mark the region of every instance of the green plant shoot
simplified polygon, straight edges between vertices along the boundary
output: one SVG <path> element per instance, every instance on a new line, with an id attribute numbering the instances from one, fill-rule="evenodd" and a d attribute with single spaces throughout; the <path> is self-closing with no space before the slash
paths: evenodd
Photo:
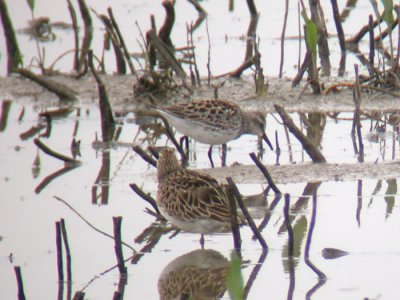
<path id="1" fill-rule="evenodd" d="M 235 251 L 232 251 L 231 256 L 230 269 L 228 273 L 227 282 L 227 286 L 230 298 L 233 300 L 242 300 L 244 296 L 244 285 L 243 278 L 241 270 L 241 264 L 240 259 Z"/>
<path id="2" fill-rule="evenodd" d="M 36 0 L 27 0 L 27 2 L 31 10 L 32 13 L 34 11 L 35 1 Z"/>

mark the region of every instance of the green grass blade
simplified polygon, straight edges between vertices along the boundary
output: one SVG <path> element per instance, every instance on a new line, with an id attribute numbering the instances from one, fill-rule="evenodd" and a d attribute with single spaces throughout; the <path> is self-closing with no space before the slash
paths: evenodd
<path id="1" fill-rule="evenodd" d="M 231 257 L 230 268 L 228 275 L 227 282 L 227 286 L 229 295 L 232 300 L 242 300 L 244 295 L 244 283 L 242 274 L 241 269 L 241 263 L 240 259 L 236 253 L 235 251 L 232 251 Z"/>

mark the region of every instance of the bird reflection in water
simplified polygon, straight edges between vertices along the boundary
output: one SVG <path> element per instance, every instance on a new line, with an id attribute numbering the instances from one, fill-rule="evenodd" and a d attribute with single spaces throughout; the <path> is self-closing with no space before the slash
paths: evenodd
<path id="1" fill-rule="evenodd" d="M 192 251 L 177 258 L 168 264 L 162 271 L 158 281 L 158 291 L 162 300 L 178 299 L 205 300 L 218 299 L 223 296 L 227 288 L 227 278 L 230 265 L 228 260 L 220 253 L 214 250 L 206 249 Z"/>

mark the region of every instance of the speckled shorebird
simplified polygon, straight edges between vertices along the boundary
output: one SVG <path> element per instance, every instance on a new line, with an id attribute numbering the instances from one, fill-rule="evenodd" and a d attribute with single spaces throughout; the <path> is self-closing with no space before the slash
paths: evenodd
<path id="1" fill-rule="evenodd" d="M 195 251 L 185 254 L 173 260 L 164 268 L 159 277 L 158 284 L 158 289 L 160 296 L 160 300 L 180 299 L 203 300 L 220 299 L 226 291 L 227 287 L 227 280 L 230 264 L 228 260 L 220 253 L 214 250 L 195 250 Z"/>
<path id="2" fill-rule="evenodd" d="M 195 233 L 201 233 L 200 244 L 204 246 L 204 234 L 229 231 L 231 222 L 229 204 L 227 196 L 223 189 L 213 177 L 183 168 L 178 161 L 173 148 L 164 148 L 161 152 L 157 163 L 158 181 L 157 201 L 158 207 L 162 215 L 172 224 L 176 227 L 184 231 Z"/>
<path id="3" fill-rule="evenodd" d="M 213 167 L 212 154 L 212 149 L 213 145 L 224 145 L 228 142 L 236 139 L 245 134 L 250 134 L 262 137 L 271 149 L 273 149 L 272 145 L 265 132 L 266 126 L 266 114 L 259 111 L 244 111 L 236 104 L 231 102 L 220 100 L 202 100 L 198 101 L 160 108 L 154 108 L 158 113 L 180 132 L 184 135 L 192 138 L 199 142 L 210 145 L 208 156 Z"/>

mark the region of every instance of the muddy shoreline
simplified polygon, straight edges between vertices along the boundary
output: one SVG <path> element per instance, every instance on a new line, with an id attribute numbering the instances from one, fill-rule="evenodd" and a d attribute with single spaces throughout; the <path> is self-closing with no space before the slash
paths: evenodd
<path id="1" fill-rule="evenodd" d="M 212 80 L 211 87 L 207 87 L 206 79 L 201 87 L 190 87 L 191 91 L 180 87 L 168 92 L 166 96 L 160 97 L 161 104 L 188 101 L 195 99 L 213 99 L 216 86 L 224 85 L 218 88 L 218 99 L 227 99 L 236 102 L 249 109 L 261 109 L 269 113 L 275 112 L 274 104 L 280 104 L 289 112 L 350 112 L 354 110 L 352 91 L 350 87 L 340 87 L 338 92 L 320 95 L 313 95 L 310 88 L 306 88 L 303 93 L 305 82 L 297 87 L 292 87 L 291 79 L 268 78 L 268 90 L 266 96 L 259 97 L 255 96 L 253 79 L 250 75 L 240 79 L 222 78 Z M 20 102 L 30 101 L 56 107 L 60 102 L 57 96 L 35 83 L 18 75 L 13 75 L 8 77 L 0 77 L 0 94 L 3 99 L 9 99 Z M 133 110 L 139 107 L 144 102 L 143 98 L 134 98 L 133 87 L 136 81 L 136 77 L 131 75 L 100 75 L 106 86 L 110 101 L 115 111 Z M 97 105 L 98 93 L 96 82 L 92 76 L 86 75 L 78 80 L 69 76 L 57 75 L 48 78 L 63 84 L 78 92 L 79 103 L 74 105 Z M 400 111 L 399 101 L 400 97 L 377 91 L 362 93 L 361 110 L 366 113 L 375 111 L 386 112 Z M 329 87 L 341 83 L 353 83 L 349 80 L 334 79 L 325 81 L 324 86 Z"/>

